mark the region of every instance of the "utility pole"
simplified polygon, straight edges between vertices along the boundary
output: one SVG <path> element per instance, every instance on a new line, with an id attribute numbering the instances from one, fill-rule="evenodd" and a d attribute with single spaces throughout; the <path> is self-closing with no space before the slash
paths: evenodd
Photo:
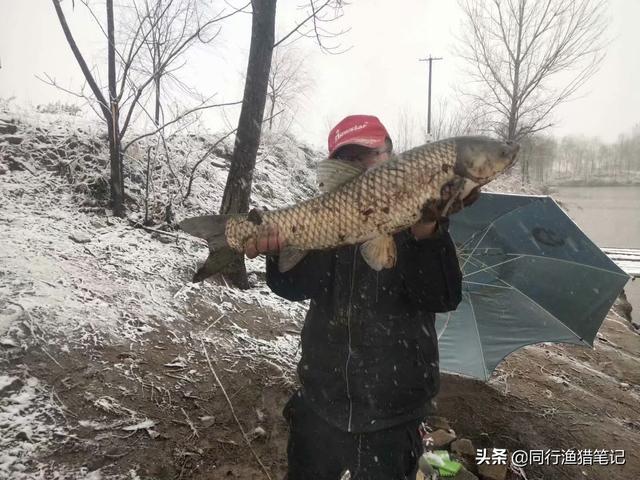
<path id="1" fill-rule="evenodd" d="M 436 60 L 442 60 L 442 57 L 432 57 L 429 54 L 429 58 L 419 59 L 419 61 L 428 61 L 429 63 L 428 91 L 428 113 L 427 134 L 430 135 L 431 133 L 431 94 L 432 72 L 432 62 Z"/>

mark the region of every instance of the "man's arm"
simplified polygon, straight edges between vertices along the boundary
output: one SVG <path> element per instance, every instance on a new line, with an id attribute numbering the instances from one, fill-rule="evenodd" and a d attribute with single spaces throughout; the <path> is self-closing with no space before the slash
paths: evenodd
<path id="1" fill-rule="evenodd" d="M 424 238 L 418 238 L 412 234 L 407 241 L 407 246 L 412 262 L 405 266 L 405 289 L 410 298 L 416 303 L 420 310 L 432 312 L 444 312 L 456 309 L 461 300 L 461 287 L 462 277 L 454 244 L 448 232 L 448 219 L 442 218 L 437 221 L 435 232 Z"/>
<path id="2" fill-rule="evenodd" d="M 409 248 L 413 248 L 416 262 L 406 267 L 407 271 L 406 289 L 410 297 L 418 304 L 421 309 L 432 312 L 444 312 L 456 309 L 461 300 L 462 290 L 462 276 L 454 242 L 448 232 L 449 219 L 442 216 L 438 206 L 434 209 L 427 209 L 423 211 L 423 219 L 410 229 Z M 471 205 L 480 197 L 480 187 L 476 187 L 463 198 L 452 203 L 448 213 L 453 215 L 462 209 Z M 442 198 L 442 205 L 447 204 L 448 198 Z"/>
<path id="3" fill-rule="evenodd" d="M 430 238 L 437 236 L 438 232 L 438 226 L 437 221 L 428 221 L 426 222 L 419 222 L 411 227 L 411 232 L 414 237 L 419 240 Z"/>
<path id="4" fill-rule="evenodd" d="M 296 265 L 290 270 L 286 272 L 279 272 L 278 262 L 280 250 L 286 246 L 284 236 L 278 231 L 277 227 L 245 245 L 245 254 L 250 258 L 254 258 L 260 254 L 266 254 L 266 282 L 270 289 L 279 296 L 292 301 L 298 301 L 308 299 L 317 295 L 321 287 L 327 284 L 330 265 L 330 256 L 325 252 L 311 251 Z"/>
<path id="5" fill-rule="evenodd" d="M 278 270 L 278 256 L 267 256 L 266 265 L 266 282 L 270 289 L 279 296 L 292 301 L 299 301 L 316 297 L 320 292 L 322 288 L 326 288 L 329 282 L 331 259 L 327 251 L 310 251 L 301 261 L 290 270 L 283 273 Z"/>
<path id="6" fill-rule="evenodd" d="M 420 240 L 437 237 L 439 229 L 438 224 L 438 219 L 442 217 L 441 208 L 448 202 L 448 197 L 445 196 L 441 201 L 440 209 L 437 207 L 423 210 L 423 219 L 411 227 L 411 232 L 416 239 Z M 463 208 L 472 205 L 479 198 L 481 189 L 478 186 L 470 191 L 468 195 L 464 198 L 456 200 L 451 206 L 447 214 L 450 215 L 455 214 Z"/>

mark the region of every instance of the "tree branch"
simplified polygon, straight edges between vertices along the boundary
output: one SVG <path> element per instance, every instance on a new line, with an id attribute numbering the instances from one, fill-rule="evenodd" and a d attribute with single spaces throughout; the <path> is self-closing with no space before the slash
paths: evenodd
<path id="1" fill-rule="evenodd" d="M 88 67 L 81 53 L 69 28 L 59 0 L 52 0 L 57 15 L 67 41 L 81 69 L 84 76 L 101 108 L 103 114 L 106 120 L 109 121 L 111 114 L 109 105 L 99 88 Z"/>
<path id="2" fill-rule="evenodd" d="M 131 145 L 140 140 L 149 136 L 151 136 L 163 130 L 170 125 L 175 123 L 181 120 L 188 115 L 198 111 L 211 108 L 227 106 L 238 105 L 242 103 L 242 101 L 238 101 L 234 102 L 224 103 L 219 104 L 207 105 L 200 106 L 189 110 L 176 117 L 170 121 L 160 126 L 154 130 L 134 138 L 134 139 L 127 143 L 125 147 L 123 148 L 123 152 L 127 150 Z"/>

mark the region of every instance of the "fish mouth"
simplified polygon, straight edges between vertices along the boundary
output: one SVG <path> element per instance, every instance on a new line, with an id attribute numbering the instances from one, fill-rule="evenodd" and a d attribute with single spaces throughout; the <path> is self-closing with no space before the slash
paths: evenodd
<path id="1" fill-rule="evenodd" d="M 508 172 L 514 166 L 517 161 L 517 156 L 521 147 L 520 148 L 520 144 L 514 141 L 506 141 L 505 144 L 504 156 L 508 159 L 506 166 L 494 175 L 494 179 L 498 175 Z"/>

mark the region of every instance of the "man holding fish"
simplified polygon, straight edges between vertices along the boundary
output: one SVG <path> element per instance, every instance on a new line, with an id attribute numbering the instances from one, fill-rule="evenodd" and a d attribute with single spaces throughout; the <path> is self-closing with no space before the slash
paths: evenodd
<path id="1" fill-rule="evenodd" d="M 344 118 L 329 134 L 329 158 L 319 164 L 318 177 L 322 195 L 290 207 L 268 212 L 255 210 L 243 215 L 194 217 L 181 222 L 183 230 L 208 240 L 211 254 L 194 279 L 200 280 L 220 269 L 232 251 L 244 251 L 249 258 L 267 253 L 267 284 L 277 294 L 291 301 L 311 300 L 302 332 L 302 352 L 298 370 L 301 387 L 291 398 L 283 411 L 290 427 L 288 450 L 288 480 L 337 480 L 347 470 L 353 479 L 414 479 L 422 446 L 418 429 L 439 389 L 438 347 L 434 313 L 454 310 L 461 299 L 461 273 L 446 217 L 478 199 L 480 186 L 489 182 L 514 162 L 519 145 L 483 137 L 458 137 L 421 146 L 392 157 L 392 144 L 386 129 L 375 116 L 357 115 Z"/>

